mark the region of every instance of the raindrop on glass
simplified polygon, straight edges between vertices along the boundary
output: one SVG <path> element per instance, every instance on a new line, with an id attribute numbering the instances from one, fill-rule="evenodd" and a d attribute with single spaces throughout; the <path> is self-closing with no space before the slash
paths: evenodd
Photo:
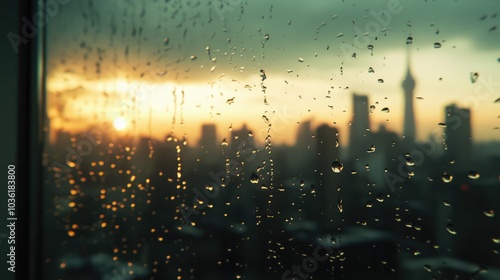
<path id="1" fill-rule="evenodd" d="M 407 36 L 406 43 L 407 45 L 412 44 L 413 38 L 414 37 L 409 36 L 408 38 Z"/>
<path id="2" fill-rule="evenodd" d="M 378 79 L 379 84 L 380 83 L 384 83 L 384 80 L 382 79 Z"/>
<path id="3" fill-rule="evenodd" d="M 311 185 L 311 194 L 315 194 L 316 192 L 316 187 L 313 185 Z"/>
<path id="4" fill-rule="evenodd" d="M 250 177 L 250 182 L 254 184 L 257 184 L 259 181 L 259 177 L 256 175 L 258 174 L 252 173 Z"/>
<path id="5" fill-rule="evenodd" d="M 374 46 L 373 45 L 369 45 L 367 46 L 368 50 L 373 51 Z"/>
<path id="6" fill-rule="evenodd" d="M 441 48 L 441 43 L 437 42 L 434 43 L 434 48 Z"/>
<path id="7" fill-rule="evenodd" d="M 483 212 L 485 216 L 489 217 L 490 218 L 496 217 L 495 216 L 494 210 L 491 209 Z"/>
<path id="8" fill-rule="evenodd" d="M 371 67 L 368 68 L 368 73 L 375 73 L 374 69 Z"/>
<path id="9" fill-rule="evenodd" d="M 340 173 L 343 169 L 343 164 L 337 160 L 332 163 L 332 171 L 335 173 Z"/>
<path id="10" fill-rule="evenodd" d="M 385 107 L 380 111 L 387 113 L 391 112 L 389 111 L 391 110 L 387 107 Z"/>
<path id="11" fill-rule="evenodd" d="M 446 173 L 442 175 L 442 178 L 443 182 L 448 183 L 449 183 L 453 180 L 453 176 Z"/>
<path id="12" fill-rule="evenodd" d="M 260 76 L 262 81 L 264 81 L 267 77 L 265 71 L 266 70 L 261 69 L 260 72 Z"/>
<path id="13" fill-rule="evenodd" d="M 415 165 L 414 161 L 411 157 L 407 157 L 406 160 L 406 165 L 409 166 L 413 166 Z"/>
<path id="14" fill-rule="evenodd" d="M 478 172 L 474 171 L 471 171 L 469 172 L 468 173 L 468 177 L 471 179 L 477 179 L 481 176 L 480 175 Z"/>
<path id="15" fill-rule="evenodd" d="M 476 83 L 477 79 L 478 81 L 479 74 L 476 72 L 471 72 L 470 74 L 470 78 L 472 83 Z"/>
<path id="16" fill-rule="evenodd" d="M 449 224 L 446 226 L 446 230 L 451 234 L 455 235 L 458 233 L 454 230 L 454 226 L 453 224 Z"/>
<path id="17" fill-rule="evenodd" d="M 376 149 L 375 145 L 371 145 L 371 146 L 367 151 L 367 153 L 372 153 L 376 151 Z"/>

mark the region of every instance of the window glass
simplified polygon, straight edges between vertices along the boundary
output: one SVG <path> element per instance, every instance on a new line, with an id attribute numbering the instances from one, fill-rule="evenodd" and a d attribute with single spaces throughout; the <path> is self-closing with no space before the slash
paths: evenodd
<path id="1" fill-rule="evenodd" d="M 500 178 L 499 91 L 500 87 L 499 18 L 500 7 L 496 1 L 331 1 L 237 0 L 71 1 L 53 0 L 42 7 L 49 19 L 47 27 L 46 103 L 43 199 L 43 279 L 368 279 L 500 279 Z"/>

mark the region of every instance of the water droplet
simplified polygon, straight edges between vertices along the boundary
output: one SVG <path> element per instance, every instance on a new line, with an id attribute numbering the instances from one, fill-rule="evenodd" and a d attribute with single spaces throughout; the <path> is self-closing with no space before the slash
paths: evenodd
<path id="1" fill-rule="evenodd" d="M 448 224 L 446 227 L 447 230 L 450 234 L 455 235 L 458 233 L 454 230 L 454 225 L 452 224 Z"/>
<path id="2" fill-rule="evenodd" d="M 335 37 L 340 38 L 338 37 L 342 37 L 345 35 L 342 33 L 340 33 Z"/>
<path id="3" fill-rule="evenodd" d="M 474 83 L 478 80 L 479 74 L 476 72 L 471 72 L 470 75 L 471 82 Z"/>
<path id="4" fill-rule="evenodd" d="M 376 199 L 378 202 L 383 202 L 384 200 L 384 195 L 381 193 L 379 193 Z"/>
<path id="5" fill-rule="evenodd" d="M 406 160 L 406 165 L 409 166 L 413 166 L 415 165 L 414 161 L 411 157 L 407 157 Z"/>
<path id="6" fill-rule="evenodd" d="M 442 178 L 443 182 L 448 183 L 449 183 L 453 180 L 453 176 L 446 173 L 445 172 L 442 176 Z"/>
<path id="7" fill-rule="evenodd" d="M 368 73 L 375 73 L 374 69 L 371 67 L 368 68 Z"/>
<path id="8" fill-rule="evenodd" d="M 301 57 L 297 60 L 302 63 L 303 61 L 304 63 L 304 59 Z"/>
<path id="9" fill-rule="evenodd" d="M 406 43 L 407 45 L 412 44 L 413 38 L 414 37 L 409 36 L 408 38 L 407 36 Z"/>
<path id="10" fill-rule="evenodd" d="M 197 56 L 195 55 L 191 55 L 190 58 L 192 61 L 196 60 L 197 58 Z"/>
<path id="11" fill-rule="evenodd" d="M 385 107 L 380 111 L 387 113 L 391 112 L 389 111 L 391 110 L 387 107 Z"/>
<path id="12" fill-rule="evenodd" d="M 422 267 L 429 272 L 431 272 L 432 268 L 431 265 L 427 264 L 426 264 Z"/>
<path id="13" fill-rule="evenodd" d="M 267 77 L 265 71 L 266 70 L 261 69 L 260 72 L 260 76 L 262 81 L 264 81 Z"/>
<path id="14" fill-rule="evenodd" d="M 434 48 L 441 48 L 441 43 L 437 42 L 434 43 Z"/>
<path id="15" fill-rule="evenodd" d="M 343 169 L 343 164 L 337 160 L 332 163 L 332 171 L 335 173 L 340 173 Z"/>
<path id="16" fill-rule="evenodd" d="M 311 194 L 315 194 L 316 192 L 316 187 L 313 185 L 311 185 Z"/>
<path id="17" fill-rule="evenodd" d="M 367 209 L 368 208 L 372 208 L 373 204 L 372 201 L 367 201 L 366 204 Z"/>
<path id="18" fill-rule="evenodd" d="M 221 145 L 226 146 L 228 146 L 228 143 L 225 137 L 222 141 Z"/>
<path id="19" fill-rule="evenodd" d="M 371 146 L 367 151 L 367 153 L 373 153 L 377 150 L 376 149 L 375 145 L 371 145 Z"/>
<path id="20" fill-rule="evenodd" d="M 252 173 L 250 177 L 250 182 L 254 184 L 257 184 L 259 182 L 259 178 L 257 174 L 253 173 Z"/>
<path id="21" fill-rule="evenodd" d="M 302 179 L 299 183 L 299 184 L 302 188 L 305 184 L 305 183 Z"/>
<path id="22" fill-rule="evenodd" d="M 442 127 L 446 127 L 448 125 L 445 123 L 441 122 L 437 124 Z"/>
<path id="23" fill-rule="evenodd" d="M 340 198 L 337 204 L 340 214 L 341 213 L 343 212 L 343 203 L 342 198 Z"/>
<path id="24" fill-rule="evenodd" d="M 483 212 L 485 216 L 492 218 L 495 216 L 494 210 L 491 209 Z"/>
<path id="25" fill-rule="evenodd" d="M 381 79 L 376 80 L 380 83 L 384 83 L 384 81 L 385 80 Z"/>
<path id="26" fill-rule="evenodd" d="M 270 38 L 269 34 L 265 34 L 264 37 L 265 40 L 269 40 L 269 36 Z"/>
<path id="27" fill-rule="evenodd" d="M 469 172 L 468 173 L 468 177 L 471 179 L 477 179 L 481 176 L 480 175 L 478 172 L 474 171 L 471 171 Z"/>
<path id="28" fill-rule="evenodd" d="M 374 47 L 373 45 L 369 45 L 367 46 L 368 50 L 372 51 Z"/>
<path id="29" fill-rule="evenodd" d="M 498 238 L 492 238 L 492 241 L 497 244 L 500 244 L 500 237 Z"/>
<path id="30" fill-rule="evenodd" d="M 451 205 L 452 204 L 448 201 L 444 200 L 443 203 L 444 206 L 450 207 Z"/>

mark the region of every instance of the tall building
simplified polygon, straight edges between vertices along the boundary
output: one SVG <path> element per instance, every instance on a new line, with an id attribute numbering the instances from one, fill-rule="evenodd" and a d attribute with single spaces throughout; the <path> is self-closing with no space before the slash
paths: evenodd
<path id="1" fill-rule="evenodd" d="M 213 124 L 203 124 L 202 127 L 201 137 L 199 141 L 199 145 L 200 147 L 204 147 L 206 149 L 213 148 L 216 144 L 216 126 Z"/>
<path id="2" fill-rule="evenodd" d="M 352 159 L 357 158 L 361 160 L 366 156 L 366 150 L 373 144 L 370 144 L 370 133 L 369 110 L 368 97 L 364 95 L 353 94 L 353 117 L 351 123 L 350 129 L 349 144 L 349 155 Z"/>
<path id="3" fill-rule="evenodd" d="M 445 121 L 446 125 L 445 130 L 445 138 L 447 159 L 455 161 L 455 165 L 460 167 L 469 164 L 472 156 L 472 140 L 471 117 L 470 109 L 457 107 L 454 103 L 445 107 Z"/>
<path id="4" fill-rule="evenodd" d="M 414 97 L 415 81 L 412 75 L 410 70 L 410 66 L 409 53 L 407 55 L 407 71 L 404 79 L 402 83 L 402 87 L 404 91 L 405 108 L 404 113 L 404 120 L 403 135 L 408 142 L 414 143 L 416 138 L 416 129 L 414 113 L 414 108 L 413 103 Z"/>
<path id="5" fill-rule="evenodd" d="M 338 140 L 338 131 L 337 129 L 326 124 L 322 124 L 317 128 L 315 161 L 316 177 L 315 181 L 317 184 L 317 196 L 316 203 L 314 206 L 316 209 L 315 213 L 324 212 L 324 221 L 328 222 L 337 219 L 336 214 L 338 214 L 337 205 L 336 204 L 340 197 L 337 188 L 339 184 L 339 174 L 334 174 L 331 167 L 333 161 L 340 159 Z"/>

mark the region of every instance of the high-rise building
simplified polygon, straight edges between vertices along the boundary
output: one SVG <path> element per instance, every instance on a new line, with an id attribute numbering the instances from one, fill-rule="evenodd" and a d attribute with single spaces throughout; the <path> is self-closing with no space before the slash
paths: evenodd
<path id="1" fill-rule="evenodd" d="M 353 116 L 350 127 L 349 155 L 352 159 L 357 158 L 361 160 L 366 154 L 366 150 L 371 146 L 370 141 L 370 133 L 369 110 L 368 97 L 364 95 L 353 94 Z"/>
<path id="2" fill-rule="evenodd" d="M 407 69 L 405 77 L 402 83 L 402 87 L 404 91 L 404 100 L 405 104 L 404 108 L 404 118 L 403 135 L 408 142 L 414 143 L 416 138 L 416 129 L 414 113 L 414 108 L 413 103 L 414 97 L 415 81 L 411 73 L 410 67 L 409 52 L 407 58 Z"/>
<path id="3" fill-rule="evenodd" d="M 199 146 L 201 147 L 208 148 L 212 148 L 216 143 L 216 126 L 213 124 L 203 124 L 202 127 L 201 137 L 199 141 Z"/>
<path id="4" fill-rule="evenodd" d="M 338 131 L 337 129 L 326 124 L 322 124 L 317 128 L 315 162 L 317 190 L 317 194 L 318 198 L 314 206 L 316 209 L 315 213 L 324 212 L 324 221 L 331 221 L 335 219 L 335 216 L 338 212 L 336 204 L 339 199 L 339 193 L 337 190 L 339 183 L 339 174 L 334 174 L 332 171 L 332 162 L 340 159 L 338 140 Z"/>
<path id="5" fill-rule="evenodd" d="M 445 130 L 445 138 L 447 159 L 455 161 L 455 166 L 462 166 L 467 165 L 470 161 L 472 153 L 472 140 L 471 117 L 470 109 L 457 107 L 454 103 L 445 107 L 445 121 L 446 125 Z"/>

